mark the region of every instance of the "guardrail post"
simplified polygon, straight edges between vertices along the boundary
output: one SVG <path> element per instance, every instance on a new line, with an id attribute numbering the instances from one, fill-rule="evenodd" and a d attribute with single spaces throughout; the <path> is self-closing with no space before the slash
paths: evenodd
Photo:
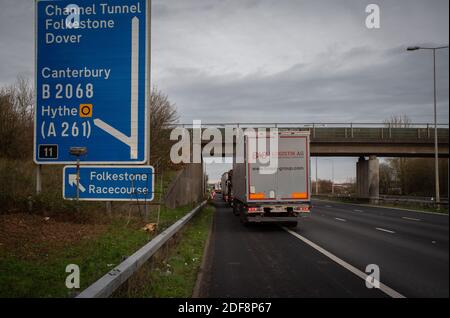
<path id="1" fill-rule="evenodd" d="M 353 124 L 354 123 L 350 123 L 351 131 L 351 138 L 353 138 L 354 137 Z"/>

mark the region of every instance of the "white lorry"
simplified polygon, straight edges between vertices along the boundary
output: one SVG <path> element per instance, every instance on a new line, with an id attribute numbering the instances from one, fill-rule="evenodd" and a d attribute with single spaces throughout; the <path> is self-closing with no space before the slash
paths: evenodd
<path id="1" fill-rule="evenodd" d="M 274 222 L 285 223 L 291 226 L 297 226 L 299 217 L 309 215 L 311 206 L 310 157 L 310 141 L 309 132 L 291 131 L 284 131 L 271 135 L 266 133 L 262 134 L 258 133 L 252 136 L 241 136 L 237 142 L 236 147 L 243 149 L 240 154 L 236 154 L 233 161 L 233 173 L 232 177 L 233 191 L 233 213 L 239 215 L 242 223 L 246 224 L 250 222 Z M 270 138 L 277 138 L 279 147 L 270 150 Z M 265 143 L 267 151 L 259 151 L 257 144 Z M 271 157 L 272 164 L 258 160 L 264 157 Z M 276 163 L 275 168 L 272 163 Z"/>

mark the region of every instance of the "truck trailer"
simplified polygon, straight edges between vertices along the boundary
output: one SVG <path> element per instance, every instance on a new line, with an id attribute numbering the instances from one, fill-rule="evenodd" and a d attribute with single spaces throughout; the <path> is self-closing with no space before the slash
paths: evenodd
<path id="1" fill-rule="evenodd" d="M 240 154 L 235 154 L 233 162 L 233 173 L 232 177 L 233 191 L 233 213 L 240 216 L 242 224 L 269 222 L 283 223 L 290 226 L 297 226 L 300 217 L 309 215 L 311 207 L 310 156 L 310 139 L 309 132 L 297 131 L 283 131 L 275 134 L 259 133 L 250 136 L 245 134 L 238 139 L 236 146 L 243 150 Z M 271 138 L 278 138 L 278 148 L 270 149 Z M 266 157 L 277 163 L 275 167 L 259 159 Z M 255 145 L 265 143 L 267 151 L 258 149 Z"/>
<path id="2" fill-rule="evenodd" d="M 227 201 L 228 199 L 228 184 L 227 186 L 228 178 L 228 172 L 224 172 L 221 177 L 221 181 L 222 197 L 223 201 Z"/>
<path id="3" fill-rule="evenodd" d="M 228 171 L 227 191 L 227 200 L 228 204 L 232 207 L 233 205 L 233 201 L 234 197 L 233 193 L 232 182 L 233 171 L 232 169 Z"/>
<path id="4" fill-rule="evenodd" d="M 222 195 L 223 201 L 227 202 L 231 207 L 232 205 L 233 196 L 232 185 L 232 170 L 229 170 L 229 171 L 222 174 L 221 179 Z"/>

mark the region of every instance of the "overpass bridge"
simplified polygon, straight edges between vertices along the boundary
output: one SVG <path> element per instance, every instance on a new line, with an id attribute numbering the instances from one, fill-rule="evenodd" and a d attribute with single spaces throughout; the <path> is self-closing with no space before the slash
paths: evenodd
<path id="1" fill-rule="evenodd" d="M 368 156 L 393 157 L 434 157 L 434 125 L 426 123 L 399 124 L 379 123 L 212 123 L 201 124 L 202 130 L 209 128 L 216 128 L 225 136 L 225 127 L 246 129 L 251 128 L 255 129 L 262 128 L 277 128 L 281 130 L 309 131 L 311 138 L 311 156 L 355 157 Z M 449 135 L 448 124 L 438 124 L 437 128 L 439 157 L 449 157 L 448 143 Z M 193 130 L 193 124 L 180 124 L 176 126 Z M 224 156 L 233 155 L 225 152 L 225 142 L 223 137 L 222 146 L 222 152 Z M 208 143 L 209 139 L 201 141 L 203 145 Z"/>
<path id="2" fill-rule="evenodd" d="M 202 146 L 206 144 L 221 146 L 223 156 L 232 156 L 234 153 L 226 153 L 231 150 L 235 152 L 235 138 L 233 138 L 233 148 L 225 142 L 225 132 L 226 128 L 256 129 L 261 128 L 276 128 L 280 130 L 309 131 L 311 138 L 311 156 L 358 157 L 359 159 L 356 165 L 357 196 L 377 202 L 379 197 L 379 161 L 377 157 L 434 157 L 435 151 L 435 130 L 433 124 L 425 123 L 394 124 L 388 123 L 213 123 L 202 123 Z M 437 124 L 438 152 L 440 157 L 448 158 L 449 154 L 448 142 L 449 136 L 448 124 Z M 205 128 L 213 128 L 221 132 L 222 139 L 211 142 L 212 137 L 203 135 Z M 188 129 L 192 138 L 194 128 L 192 124 L 180 124 L 176 126 Z"/>

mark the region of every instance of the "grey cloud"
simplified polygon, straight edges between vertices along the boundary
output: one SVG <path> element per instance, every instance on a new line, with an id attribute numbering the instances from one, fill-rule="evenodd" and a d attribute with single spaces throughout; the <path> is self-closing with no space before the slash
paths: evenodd
<path id="1" fill-rule="evenodd" d="M 221 76 L 210 76 L 197 70 L 171 68 L 171 78 L 178 78 L 164 88 L 177 104 L 187 120 L 198 118 L 208 121 L 228 121 L 240 119 L 246 121 L 278 121 L 291 122 L 314 121 L 371 121 L 380 122 L 394 114 L 408 114 L 413 120 L 422 122 L 431 119 L 432 86 L 430 81 L 432 72 L 430 60 L 426 55 L 407 53 L 404 47 L 393 48 L 382 52 L 370 51 L 366 46 L 343 52 L 338 58 L 340 64 L 328 63 L 309 65 L 298 64 L 287 70 L 273 75 L 257 75 L 239 76 L 233 73 Z M 439 83 L 440 115 L 448 115 L 448 64 L 448 53 L 439 58 Z M 346 66 L 357 54 L 364 60 L 361 66 Z"/>
<path id="2" fill-rule="evenodd" d="M 449 0 L 376 0 L 381 9 L 381 28 L 377 30 L 365 29 L 365 6 L 373 1 L 345 0 L 153 0 L 152 5 L 152 84 L 162 89 L 177 106 L 183 123 L 199 118 L 206 122 L 380 122 L 394 114 L 407 114 L 415 121 L 432 121 L 432 61 L 430 52 L 405 52 L 408 45 L 448 45 L 449 31 Z M 34 72 L 34 0 L 0 0 L 0 85 L 11 83 L 19 73 L 33 78 Z M 448 122 L 449 106 L 448 49 L 438 53 L 438 111 L 441 122 Z M 354 175 L 353 163 L 342 163 L 342 170 L 349 176 Z"/>

